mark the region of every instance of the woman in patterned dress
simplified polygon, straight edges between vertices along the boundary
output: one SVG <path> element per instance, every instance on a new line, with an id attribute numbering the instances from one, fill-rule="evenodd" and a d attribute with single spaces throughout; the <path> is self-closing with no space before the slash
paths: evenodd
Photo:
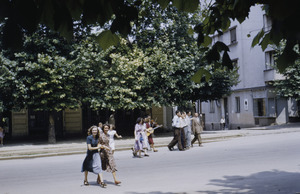
<path id="1" fill-rule="evenodd" d="M 117 171 L 115 162 L 112 151 L 111 149 L 102 149 L 101 148 L 100 153 L 102 164 L 102 169 L 112 173 L 114 180 L 116 185 L 120 184 L 121 182 L 117 180 L 116 175 L 116 171 Z M 109 141 L 110 137 L 108 133 L 109 129 L 110 129 L 110 125 L 106 124 L 103 127 L 103 133 L 100 134 L 99 140 L 100 144 L 104 145 L 105 147 L 109 148 Z"/>
<path id="2" fill-rule="evenodd" d="M 82 169 L 81 172 L 84 172 L 85 177 L 84 178 L 84 185 L 88 186 L 89 184 L 87 179 L 88 173 L 88 172 L 92 172 L 98 175 L 97 178 L 97 182 L 99 183 L 101 187 L 105 187 L 106 185 L 103 181 L 101 160 L 98 153 L 98 149 L 103 148 L 104 148 L 99 142 L 99 132 L 97 128 L 97 126 L 93 126 L 88 129 L 87 146 L 87 154 L 82 165 Z"/>

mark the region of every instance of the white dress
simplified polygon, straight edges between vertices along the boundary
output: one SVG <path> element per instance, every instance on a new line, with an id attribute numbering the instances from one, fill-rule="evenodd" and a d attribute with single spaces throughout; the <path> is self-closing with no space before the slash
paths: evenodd
<path id="1" fill-rule="evenodd" d="M 110 130 L 107 132 L 109 135 L 109 147 L 113 150 L 115 150 L 115 144 L 114 137 L 117 132 L 114 130 Z"/>
<path id="2" fill-rule="evenodd" d="M 148 149 L 150 148 L 150 144 L 149 146 L 147 135 L 145 133 L 146 129 L 144 125 L 136 124 L 135 127 L 135 136 L 136 140 L 134 148 L 137 151 L 144 149 Z"/>

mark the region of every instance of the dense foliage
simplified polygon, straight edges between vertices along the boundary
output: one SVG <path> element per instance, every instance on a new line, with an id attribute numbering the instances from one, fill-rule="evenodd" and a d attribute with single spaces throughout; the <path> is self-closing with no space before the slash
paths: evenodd
<path id="1" fill-rule="evenodd" d="M 75 0 L 71 1 L 51 0 L 44 1 L 28 0 L 4 0 L 0 2 L 0 22 L 5 24 L 1 30 L 3 42 L 3 46 L 7 48 L 20 49 L 23 45 L 25 34 L 31 34 L 38 28 L 39 24 L 44 24 L 48 27 L 58 32 L 67 39 L 71 40 L 74 34 L 74 21 L 78 21 L 83 25 L 87 25 L 91 24 L 101 26 L 108 25 L 109 27 L 98 35 L 96 40 L 100 43 L 103 48 L 107 48 L 112 45 L 117 45 L 119 41 L 118 35 L 126 36 L 132 32 L 133 22 L 138 26 L 144 25 L 139 23 L 138 19 L 150 5 L 158 2 L 162 9 L 168 8 L 170 5 L 175 7 L 180 11 L 184 11 L 192 13 L 196 11 L 198 6 L 208 7 L 200 13 L 205 18 L 198 21 L 198 25 L 195 28 L 198 34 L 198 43 L 208 47 L 210 40 L 209 35 L 216 33 L 221 33 L 229 28 L 231 20 L 237 20 L 242 23 L 248 16 L 251 7 L 255 5 L 261 5 L 272 22 L 272 26 L 270 31 L 261 30 L 253 40 L 253 46 L 259 44 L 264 49 L 271 44 L 279 45 L 280 40 L 287 39 L 287 45 L 281 55 L 279 56 L 277 65 L 279 70 L 282 71 L 300 57 L 293 50 L 294 46 L 299 44 L 299 33 L 300 29 L 299 20 L 296 20 L 299 16 L 300 1 L 289 0 L 285 1 L 273 0 L 218 0 L 214 1 L 184 0 L 149 0 L 145 1 L 137 0 Z M 231 64 L 227 54 L 228 49 L 226 45 L 220 46 L 210 52 L 210 60 L 218 60 L 218 52 L 224 53 L 222 64 L 229 67 Z"/>
<path id="2" fill-rule="evenodd" d="M 210 51 L 206 48 L 197 46 L 197 42 L 195 38 L 193 28 L 200 18 L 199 13 L 191 14 L 180 12 L 174 7 L 161 8 L 161 4 L 145 1 L 135 7 L 139 10 L 143 7 L 148 9 L 141 9 L 137 22 L 141 25 L 133 25 L 134 31 L 129 38 L 121 38 L 106 30 L 93 34 L 89 34 L 89 29 L 84 28 L 78 23 L 79 28 L 73 28 L 76 36 L 71 40 L 67 41 L 52 30 L 44 26 L 39 26 L 37 31 L 25 36 L 21 50 L 17 51 L 10 48 L 3 51 L 0 58 L 1 68 L 0 88 L 2 92 L 0 99 L 0 107 L 7 110 L 27 108 L 52 112 L 87 105 L 94 109 L 102 109 L 113 110 L 122 109 L 126 110 L 140 108 L 149 108 L 153 105 L 177 105 L 182 106 L 199 99 L 203 101 L 218 99 L 230 93 L 230 87 L 237 83 L 237 72 L 221 66 L 219 60 L 212 63 L 205 58 L 204 54 Z M 116 38 L 120 44 L 103 49 L 103 44 L 97 44 L 102 36 L 111 36 Z M 199 68 L 203 74 L 193 75 Z M 53 127 L 50 135 L 55 135 Z M 49 122 L 53 122 L 50 114 Z"/>
<path id="3" fill-rule="evenodd" d="M 300 83 L 300 61 L 298 58 L 293 65 L 291 65 L 284 70 L 282 74 L 284 78 L 285 79 L 277 80 L 272 84 L 275 86 L 275 90 L 277 94 L 283 97 L 290 98 L 292 98 L 299 102 L 300 102 L 300 91 L 299 87 Z M 286 45 L 286 44 L 285 40 L 280 43 L 280 47 L 277 48 L 277 53 L 280 54 L 284 49 Z M 299 48 L 295 46 L 294 52 L 299 53 Z"/>

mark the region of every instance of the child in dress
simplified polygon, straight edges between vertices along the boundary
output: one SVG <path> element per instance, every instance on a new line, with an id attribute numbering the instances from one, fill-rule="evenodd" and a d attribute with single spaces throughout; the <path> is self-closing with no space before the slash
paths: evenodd
<path id="1" fill-rule="evenodd" d="M 112 124 L 110 124 L 110 128 L 108 132 L 109 136 L 109 145 L 112 151 L 112 154 L 114 154 L 115 149 L 115 145 L 114 136 L 116 136 L 118 138 L 122 138 L 122 136 L 117 134 L 116 129 L 115 131 L 115 126 Z"/>
<path id="2" fill-rule="evenodd" d="M 0 146 L 3 146 L 3 141 L 5 134 L 4 130 L 0 125 Z"/>

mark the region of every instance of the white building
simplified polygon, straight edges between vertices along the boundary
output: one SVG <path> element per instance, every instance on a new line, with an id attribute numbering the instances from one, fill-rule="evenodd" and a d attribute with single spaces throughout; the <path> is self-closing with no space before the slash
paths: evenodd
<path id="1" fill-rule="evenodd" d="M 223 116 L 226 120 L 226 127 L 230 129 L 278 124 L 288 123 L 290 117 L 298 117 L 297 112 L 297 104 L 291 100 L 280 98 L 273 93 L 273 89 L 268 83 L 278 79 L 284 78 L 274 70 L 271 65 L 274 63 L 273 55 L 273 51 L 270 47 L 263 51 L 260 46 L 251 47 L 252 40 L 261 29 L 269 30 L 271 24 L 259 5 L 251 8 L 248 18 L 241 25 L 237 21 L 233 21 L 230 28 L 221 36 L 214 36 L 212 41 L 221 41 L 228 45 L 230 50 L 229 54 L 234 63 L 239 67 L 239 84 L 232 88 L 232 95 L 224 97 L 218 101 L 204 102 L 201 105 L 201 110 L 205 117 L 205 126 L 207 130 L 216 130 L 220 129 L 220 120 Z M 198 105 L 198 112 L 200 106 Z"/>

